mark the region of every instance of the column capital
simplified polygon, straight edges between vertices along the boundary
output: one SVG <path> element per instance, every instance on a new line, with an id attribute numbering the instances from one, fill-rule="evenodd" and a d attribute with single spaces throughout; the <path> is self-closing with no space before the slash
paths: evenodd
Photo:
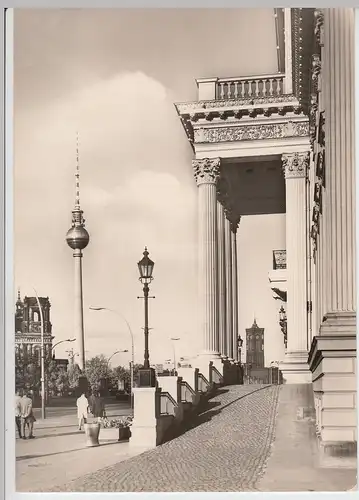
<path id="1" fill-rule="evenodd" d="M 282 166 L 284 174 L 286 179 L 295 178 L 304 178 L 306 177 L 309 164 L 309 152 L 295 152 L 297 153 L 282 154 Z"/>
<path id="2" fill-rule="evenodd" d="M 198 186 L 202 184 L 217 184 L 220 174 L 220 158 L 215 158 L 211 159 L 207 158 L 203 158 L 205 159 L 192 160 L 192 166 L 194 170 L 194 175 Z"/>
<path id="3" fill-rule="evenodd" d="M 237 231 L 241 218 L 241 216 L 232 216 L 230 219 L 231 226 L 231 230 L 235 235 L 237 232 Z"/>

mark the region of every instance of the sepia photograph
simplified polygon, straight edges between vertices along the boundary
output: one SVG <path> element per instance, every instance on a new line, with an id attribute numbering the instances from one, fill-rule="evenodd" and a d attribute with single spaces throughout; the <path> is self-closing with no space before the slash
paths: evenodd
<path id="1" fill-rule="evenodd" d="M 355 73 L 355 8 L 232 8 L 17 8 L 12 12 L 13 48 L 13 263 L 12 330 L 5 333 L 12 350 L 6 362 L 14 377 L 9 392 L 14 400 L 7 429 L 14 450 L 16 492 L 340 492 L 357 491 L 356 256 Z"/>

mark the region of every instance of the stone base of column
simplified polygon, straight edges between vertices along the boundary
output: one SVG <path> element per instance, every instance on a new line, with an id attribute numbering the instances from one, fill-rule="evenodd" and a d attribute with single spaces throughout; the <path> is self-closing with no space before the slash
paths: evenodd
<path id="1" fill-rule="evenodd" d="M 309 355 L 309 364 L 312 374 L 314 395 L 316 411 L 316 421 L 320 450 L 320 462 L 322 466 L 357 467 L 357 420 L 356 397 L 357 389 L 356 366 L 356 349 L 355 314 L 343 313 L 342 314 L 328 315 L 320 329 L 321 335 L 314 337 Z"/>
<path id="2" fill-rule="evenodd" d="M 312 383 L 312 376 L 309 368 L 308 361 L 308 353 L 305 351 L 303 352 L 286 353 L 284 361 L 279 363 L 279 368 L 282 373 L 283 377 L 283 383 L 288 384 L 301 384 Z"/>
<path id="3" fill-rule="evenodd" d="M 339 312 L 337 313 L 328 313 L 325 317 L 320 327 L 320 335 L 351 335 L 356 334 L 356 316 L 355 312 Z"/>

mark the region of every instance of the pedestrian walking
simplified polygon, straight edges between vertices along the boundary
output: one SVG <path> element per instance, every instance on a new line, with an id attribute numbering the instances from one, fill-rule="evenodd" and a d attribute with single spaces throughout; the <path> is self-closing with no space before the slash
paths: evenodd
<path id="1" fill-rule="evenodd" d="M 103 417 L 105 417 L 105 407 L 104 402 L 100 395 L 101 394 L 97 391 L 96 391 L 90 396 L 89 401 L 89 408 L 92 415 L 100 422 Z"/>
<path id="2" fill-rule="evenodd" d="M 26 426 L 29 431 L 29 439 L 34 439 L 33 430 L 34 423 L 36 419 L 33 413 L 33 402 L 31 398 L 31 394 L 29 390 L 29 392 L 25 392 L 20 401 L 21 423 L 21 429 L 22 439 L 26 439 Z"/>
<path id="3" fill-rule="evenodd" d="M 22 438 L 21 425 L 21 402 L 22 392 L 20 389 L 16 389 L 15 400 L 15 422 L 19 437 L 20 438 Z"/>
<path id="4" fill-rule="evenodd" d="M 89 403 L 87 398 L 84 392 L 83 392 L 79 398 L 77 400 L 77 405 L 78 425 L 78 430 L 81 431 L 82 429 L 82 423 L 87 423 L 88 413 Z"/>

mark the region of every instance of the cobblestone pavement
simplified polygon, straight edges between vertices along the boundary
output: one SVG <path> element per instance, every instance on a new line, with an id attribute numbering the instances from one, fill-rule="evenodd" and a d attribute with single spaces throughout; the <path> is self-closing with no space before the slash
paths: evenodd
<path id="1" fill-rule="evenodd" d="M 177 438 L 149 451 L 118 464 L 103 469 L 70 482 L 50 491 L 85 492 L 193 492 L 198 491 L 219 492 L 253 491 L 264 471 L 274 437 L 279 386 L 248 385 L 250 386 L 231 386 L 222 389 L 209 401 L 206 411 L 199 415 L 189 430 Z"/>

